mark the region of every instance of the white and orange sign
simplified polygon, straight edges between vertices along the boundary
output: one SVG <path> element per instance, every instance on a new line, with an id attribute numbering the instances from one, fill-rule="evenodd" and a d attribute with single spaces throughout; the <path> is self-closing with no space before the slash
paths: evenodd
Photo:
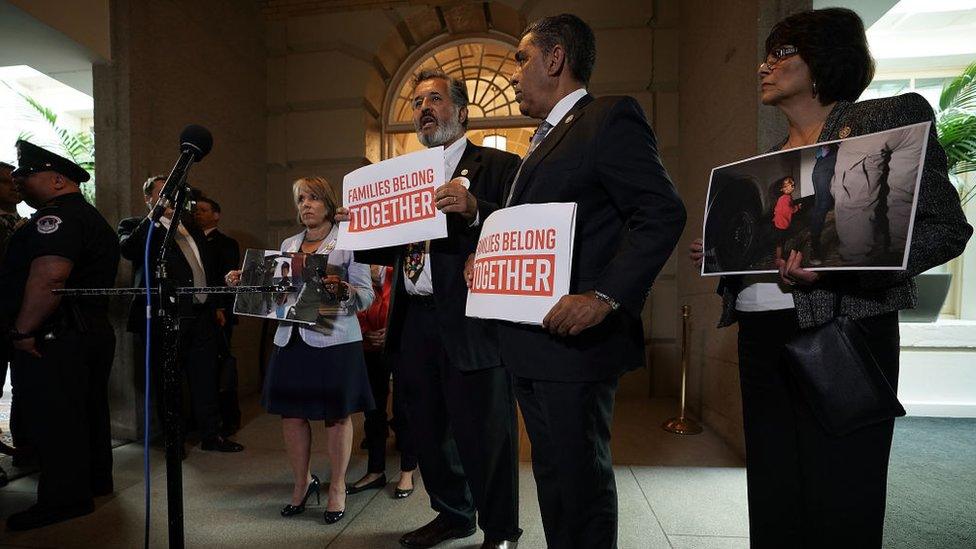
<path id="1" fill-rule="evenodd" d="M 337 244 L 338 249 L 352 250 L 371 249 L 447 237 L 446 216 L 435 207 L 435 189 L 444 183 L 444 160 L 443 147 L 435 147 L 391 159 L 358 169 L 346 175 L 343 181 L 343 204 L 349 211 L 350 221 L 340 223 Z"/>
<path id="2" fill-rule="evenodd" d="M 544 317 L 560 298 L 569 292 L 576 209 L 576 203 L 551 203 L 547 204 L 527 204 L 498 210 L 486 219 L 476 249 L 473 280 L 467 299 L 466 314 L 472 317 L 498 319 L 540 325 Z"/>

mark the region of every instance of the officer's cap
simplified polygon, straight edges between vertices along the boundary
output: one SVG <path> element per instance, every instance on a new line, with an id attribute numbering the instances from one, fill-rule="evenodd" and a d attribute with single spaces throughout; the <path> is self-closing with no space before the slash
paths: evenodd
<path id="1" fill-rule="evenodd" d="M 18 166 L 12 173 L 12 177 L 26 177 L 36 173 L 47 171 L 53 171 L 63 175 L 72 181 L 78 183 L 87 182 L 91 178 L 88 172 L 73 162 L 65 158 L 23 140 L 18 140 L 16 144 L 18 159 Z"/>

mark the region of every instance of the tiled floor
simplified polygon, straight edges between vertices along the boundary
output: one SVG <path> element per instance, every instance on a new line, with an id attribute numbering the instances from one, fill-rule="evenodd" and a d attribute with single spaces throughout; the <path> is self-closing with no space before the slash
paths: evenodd
<path id="1" fill-rule="evenodd" d="M 391 499 L 392 485 L 385 490 L 348 496 L 346 518 L 332 526 L 321 521 L 325 502 L 296 517 L 284 520 L 277 511 L 290 495 L 291 485 L 277 418 L 261 414 L 251 406 L 254 418 L 237 437 L 248 448 L 240 454 L 224 455 L 192 450 L 184 465 L 184 492 L 187 547 L 296 548 L 395 548 L 400 535 L 434 517 L 421 486 L 413 496 L 404 500 Z M 744 548 L 748 546 L 744 472 L 739 458 L 711 433 L 684 438 L 662 432 L 660 423 L 674 413 L 674 404 L 667 401 L 628 400 L 618 402 L 614 430 L 614 453 L 619 505 L 619 547 L 624 548 Z M 142 448 L 136 444 L 115 449 L 116 494 L 98 500 L 96 513 L 69 522 L 25 533 L 0 532 L 1 547 L 61 547 L 133 548 L 142 546 L 144 490 L 142 475 Z M 521 522 L 525 531 L 519 548 L 532 549 L 545 547 L 531 467 L 523 462 L 520 483 Z M 165 478 L 161 452 L 152 452 L 152 547 L 166 547 Z M 0 490 L 0 517 L 31 504 L 36 481 L 27 476 Z M 326 476 L 322 430 L 316 432 L 314 467 L 321 478 Z M 365 466 L 365 453 L 358 449 L 358 436 L 348 479 L 359 478 Z M 443 547 L 478 547 L 482 540 L 480 534 Z M 391 456 L 388 472 L 395 473 L 395 460 Z"/>

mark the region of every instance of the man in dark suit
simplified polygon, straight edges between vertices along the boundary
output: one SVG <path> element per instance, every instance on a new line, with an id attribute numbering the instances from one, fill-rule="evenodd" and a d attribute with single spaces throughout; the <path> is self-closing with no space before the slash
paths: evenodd
<path id="1" fill-rule="evenodd" d="M 518 525 L 517 454 L 518 432 L 510 377 L 501 365 L 495 326 L 465 316 L 466 288 L 463 273 L 465 259 L 475 248 L 479 223 L 498 207 L 518 164 L 518 156 L 494 149 L 476 146 L 465 138 L 468 96 L 464 83 L 437 71 L 424 71 L 414 77 L 413 118 L 419 140 L 427 147 L 445 146 L 445 172 L 454 178 L 436 190 L 436 206 L 448 215 L 448 237 L 424 243 L 355 254 L 358 262 L 395 266 L 386 348 L 391 352 L 416 446 L 424 483 L 437 517 L 430 523 L 401 537 L 400 543 L 409 547 L 430 547 L 448 539 L 467 537 L 475 532 L 475 508 L 485 537 L 483 548 L 514 548 L 521 533 Z"/>
<path id="2" fill-rule="evenodd" d="M 237 323 L 237 317 L 232 314 L 234 299 L 233 295 L 215 297 L 217 309 L 215 317 L 219 328 L 218 339 L 219 371 L 219 406 L 221 421 L 221 434 L 228 436 L 240 429 L 241 413 L 238 400 L 238 374 L 236 368 L 236 362 L 231 355 L 231 339 L 234 327 Z M 241 257 L 239 244 L 235 239 L 221 232 L 218 227 L 221 217 L 221 205 L 213 199 L 206 196 L 199 196 L 196 200 L 193 212 L 196 226 L 204 233 L 205 241 L 210 250 L 215 267 L 210 273 L 209 284 L 213 286 L 225 285 L 224 277 L 228 272 L 241 268 Z"/>
<path id="3" fill-rule="evenodd" d="M 576 202 L 577 210 L 570 294 L 561 298 L 544 319 L 542 327 L 505 323 L 499 324 L 502 360 L 514 375 L 515 390 L 532 445 L 533 468 L 547 542 L 550 547 L 616 547 L 617 506 L 609 443 L 614 396 L 621 374 L 644 365 L 644 350 L 640 314 L 652 282 L 674 249 L 685 222 L 686 212 L 657 154 L 655 138 L 638 103 L 631 97 L 592 97 L 585 90 L 596 57 L 593 31 L 576 16 L 566 14 L 537 20 L 524 32 L 516 54 L 516 69 L 511 79 L 522 114 L 542 120 L 506 199 L 507 205 L 555 202 Z"/>
<path id="4" fill-rule="evenodd" d="M 187 376 L 196 427 L 201 431 L 202 441 L 201 448 L 206 451 L 235 452 L 243 450 L 242 446 L 219 435 L 220 420 L 217 398 L 218 393 L 216 299 L 200 294 L 187 298 L 181 298 L 179 306 L 179 355 L 176 360 Z M 209 275 L 216 267 L 202 233 L 194 227 L 181 223 L 169 249 L 167 259 L 168 277 L 179 287 L 205 287 L 213 277 Z M 144 250 L 150 222 L 148 217 L 135 217 L 122 220 L 118 228 L 122 257 L 132 261 L 136 268 L 136 284 L 145 284 L 142 271 Z M 154 278 L 160 248 L 171 224 L 175 211 L 167 209 L 153 233 L 150 245 L 150 275 Z M 163 354 L 159 350 L 165 338 L 159 322 L 154 322 L 150 340 L 156 351 L 152 353 L 153 385 L 161 389 L 161 361 Z M 128 326 L 129 331 L 145 337 L 145 297 L 135 297 L 130 307 Z M 158 202 L 160 192 L 165 182 L 165 176 L 155 176 L 148 179 L 143 186 L 146 204 L 150 209 Z M 162 394 L 157 391 L 157 411 L 162 419 L 163 401 Z"/>

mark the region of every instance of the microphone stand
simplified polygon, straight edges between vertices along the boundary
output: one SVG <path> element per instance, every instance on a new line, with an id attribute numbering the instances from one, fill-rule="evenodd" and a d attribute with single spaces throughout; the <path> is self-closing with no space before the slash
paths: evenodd
<path id="1" fill-rule="evenodd" d="M 176 286 L 167 274 L 168 260 L 167 252 L 172 248 L 174 236 L 178 230 L 187 196 L 184 171 L 175 189 L 174 214 L 157 256 L 156 279 L 159 295 L 159 306 L 157 314 L 162 326 L 163 345 L 162 380 L 162 395 L 164 406 L 163 428 L 165 441 L 168 533 L 170 549 L 184 549 L 182 462 L 184 451 L 182 437 L 182 386 L 180 382 L 178 358 L 179 348 L 179 298 L 176 293 Z"/>

